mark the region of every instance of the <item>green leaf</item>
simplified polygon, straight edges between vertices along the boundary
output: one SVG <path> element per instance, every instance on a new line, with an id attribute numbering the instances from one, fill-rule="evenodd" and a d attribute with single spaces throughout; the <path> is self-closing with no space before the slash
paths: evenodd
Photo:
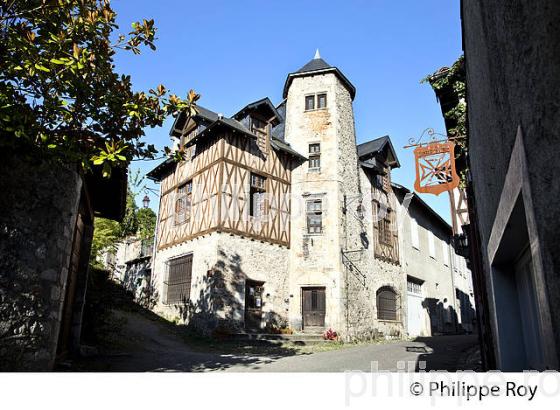
<path id="1" fill-rule="evenodd" d="M 51 70 L 46 67 L 42 65 L 36 63 L 35 65 L 34 63 L 35 68 L 41 71 L 47 72 L 51 72 L 49 71 Z"/>

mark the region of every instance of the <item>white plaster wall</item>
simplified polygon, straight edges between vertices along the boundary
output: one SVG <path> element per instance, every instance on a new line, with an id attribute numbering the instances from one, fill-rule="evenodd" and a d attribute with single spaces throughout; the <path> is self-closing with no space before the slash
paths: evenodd
<path id="1" fill-rule="evenodd" d="M 469 295 L 472 293 L 472 277 L 463 258 L 455 254 L 450 244 L 450 233 L 442 227 L 440 222 L 436 222 L 423 207 L 419 206 L 416 200 L 413 200 L 407 209 L 399 205 L 399 212 L 402 217 L 402 223 L 400 228 L 401 234 L 403 268 L 406 281 L 406 274 L 424 281 L 422 288 L 424 301 L 428 299 L 438 303 L 442 303 L 444 307 L 451 306 L 457 317 L 458 323 L 461 323 L 461 315 L 460 304 L 456 297 L 455 287 Z M 415 219 L 418 224 L 419 248 L 412 247 L 411 224 L 411 219 Z M 427 307 L 425 310 L 425 322 L 424 335 L 432 335 L 432 330 L 429 322 L 435 318 L 430 318 Z M 430 230 L 434 235 L 435 257 L 431 257 L 429 251 L 428 238 Z M 448 252 L 447 265 L 443 254 L 444 250 Z M 451 329 L 440 328 L 433 331 L 451 331 Z M 474 299 L 470 299 L 473 307 L 474 307 Z M 448 303 L 443 303 L 446 298 Z M 446 244 L 444 249 L 442 243 Z"/>

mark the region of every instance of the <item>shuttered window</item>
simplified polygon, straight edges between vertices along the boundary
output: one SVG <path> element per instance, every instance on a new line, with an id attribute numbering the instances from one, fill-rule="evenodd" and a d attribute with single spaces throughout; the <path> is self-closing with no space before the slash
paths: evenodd
<path id="1" fill-rule="evenodd" d="M 397 294 L 392 288 L 388 287 L 381 287 L 377 292 L 376 300 L 377 314 L 377 318 L 381 320 L 398 320 L 397 309 Z"/>
<path id="2" fill-rule="evenodd" d="M 192 268 L 193 254 L 183 256 L 169 260 L 167 264 L 168 270 L 167 281 L 164 283 L 165 287 L 164 304 L 179 304 L 188 303 L 190 296 L 190 292 L 192 277 Z"/>

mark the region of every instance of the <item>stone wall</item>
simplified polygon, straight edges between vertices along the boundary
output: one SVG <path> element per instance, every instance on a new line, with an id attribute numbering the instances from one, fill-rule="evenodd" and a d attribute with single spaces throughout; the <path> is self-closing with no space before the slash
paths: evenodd
<path id="1" fill-rule="evenodd" d="M 346 267 L 345 272 L 348 288 L 346 320 L 348 338 L 357 340 L 370 338 L 380 335 L 401 338 L 404 334 L 404 324 L 406 323 L 404 299 L 406 292 L 406 280 L 399 263 L 391 263 L 375 258 L 374 251 L 376 238 L 374 238 L 371 183 L 364 170 L 360 168 L 360 202 L 354 201 L 349 204 L 347 214 L 349 228 L 354 236 L 354 242 L 347 256 L 358 271 Z M 376 299 L 377 289 L 387 285 L 396 291 L 398 299 L 398 316 L 396 321 L 386 321 L 378 320 L 377 315 Z M 363 219 L 359 218 L 355 211 L 359 202 L 363 208 Z"/>
<path id="2" fill-rule="evenodd" d="M 274 322 L 286 322 L 289 297 L 287 279 L 287 247 L 280 246 L 223 233 L 213 233 L 157 252 L 152 277 L 152 285 L 155 291 L 156 311 L 169 319 L 189 324 L 202 334 L 209 335 L 217 331 L 234 332 L 241 331 L 244 327 L 245 291 L 245 283 L 247 279 L 264 282 L 263 289 L 263 327 Z M 166 262 L 172 257 L 193 253 L 193 264 L 190 302 L 186 305 L 166 305 L 162 303 L 166 277 Z"/>
<path id="3" fill-rule="evenodd" d="M 0 152 L 0 272 L 0 370 L 50 370 L 54 365 L 67 280 L 70 255 L 74 230 L 82 186 L 82 181 L 78 174 L 73 170 L 49 163 L 25 152 L 16 152 L 3 148 Z"/>
<path id="4" fill-rule="evenodd" d="M 325 327 L 341 332 L 344 326 L 342 305 L 344 301 L 342 267 L 340 255 L 343 244 L 343 186 L 346 181 L 341 174 L 344 160 L 351 164 L 356 164 L 356 151 L 353 124 L 352 102 L 349 94 L 333 73 L 294 78 L 288 91 L 286 110 L 285 139 L 295 150 L 305 153 L 309 152 L 309 144 L 321 143 L 321 170 L 309 170 L 308 162 L 293 170 L 291 184 L 291 234 L 289 264 L 290 302 L 290 325 L 297 330 L 302 330 L 302 314 L 301 297 L 302 287 L 325 287 L 326 304 Z M 323 230 L 321 234 L 308 234 L 306 223 L 306 200 L 322 199 L 322 222 Z M 309 111 L 305 110 L 305 95 L 327 93 L 327 108 Z M 348 145 L 354 156 L 344 157 Z"/>

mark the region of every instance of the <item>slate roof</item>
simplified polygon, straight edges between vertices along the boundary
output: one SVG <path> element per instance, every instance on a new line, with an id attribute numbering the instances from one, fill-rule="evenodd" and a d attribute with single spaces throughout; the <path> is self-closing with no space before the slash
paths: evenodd
<path id="1" fill-rule="evenodd" d="M 297 71 L 297 73 L 302 73 L 333 68 L 335 67 L 330 66 L 326 61 L 321 58 L 314 58 Z"/>
<path id="2" fill-rule="evenodd" d="M 266 105 L 276 118 L 276 123 L 282 122 L 283 118 L 272 103 L 268 97 L 265 97 L 249 104 L 248 104 L 231 117 L 239 121 L 247 111 L 254 109 L 262 105 Z"/>
<path id="3" fill-rule="evenodd" d="M 284 151 L 303 160 L 307 160 L 308 158 L 298 152 L 291 147 L 291 145 L 280 139 L 274 136 L 272 136 L 271 141 L 271 146 L 275 149 Z"/>
<path id="4" fill-rule="evenodd" d="M 276 108 L 278 112 L 282 119 L 282 121 L 278 124 L 272 128 L 272 135 L 278 139 L 282 140 L 283 142 L 285 139 L 285 127 L 286 105 L 286 100 L 283 100 Z"/>
<path id="5" fill-rule="evenodd" d="M 312 75 L 331 73 L 335 74 L 345 86 L 348 90 L 353 100 L 356 93 L 356 89 L 344 74 L 336 67 L 330 65 L 324 60 L 316 55 L 317 56 L 295 72 L 289 74 L 284 85 L 283 98 L 287 97 L 289 87 L 293 79 L 294 78 Z"/>
<path id="6" fill-rule="evenodd" d="M 257 138 L 254 134 L 239 121 L 233 118 L 224 117 L 212 111 L 201 106 L 197 106 L 197 114 L 194 116 L 202 119 L 208 123 L 207 127 L 196 136 L 189 141 L 187 145 L 191 145 L 201 138 L 205 137 L 214 130 L 222 127 L 226 127 L 242 133 L 250 138 Z M 265 103 L 270 105 L 279 119 L 279 123 L 273 128 L 271 138 L 271 145 L 274 150 L 287 152 L 301 160 L 307 160 L 307 158 L 292 148 L 289 144 L 284 141 L 284 119 L 282 114 L 285 114 L 285 107 L 282 107 L 283 102 L 279 105 L 280 109 L 278 111 L 266 96 L 262 99 L 248 105 L 233 116 L 237 116 L 246 109 Z M 175 166 L 175 160 L 168 158 L 146 174 L 148 178 L 157 181 L 159 180 Z M 175 120 L 171 130 L 170 135 L 176 137 L 180 136 L 179 130 L 183 129 L 185 125 L 185 118 L 184 114 L 180 114 Z"/>
<path id="7" fill-rule="evenodd" d="M 387 135 L 358 145 L 357 146 L 358 156 L 361 161 L 366 161 L 380 154 L 382 154 L 385 149 L 389 150 L 388 154 L 392 157 L 392 159 L 388 157 L 388 164 L 393 168 L 399 168 L 400 166 L 397 156 L 389 136 Z"/>

